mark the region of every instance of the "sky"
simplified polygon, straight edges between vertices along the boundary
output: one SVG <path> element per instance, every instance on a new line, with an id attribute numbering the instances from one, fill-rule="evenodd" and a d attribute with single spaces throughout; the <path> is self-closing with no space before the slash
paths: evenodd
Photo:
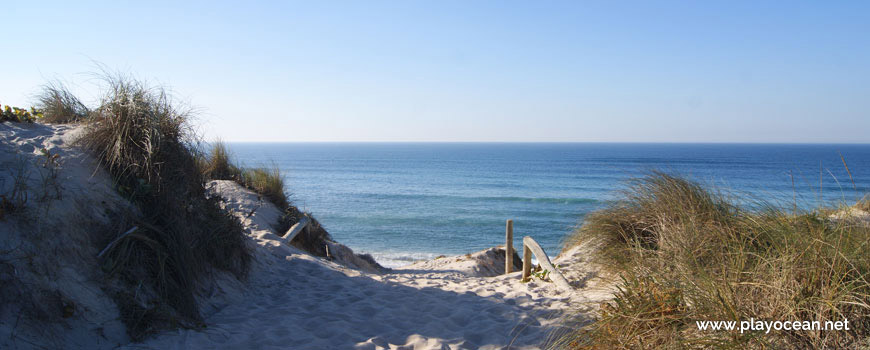
<path id="1" fill-rule="evenodd" d="M 0 35 L 0 103 L 30 106 L 43 83 L 60 79 L 91 106 L 99 102 L 98 66 L 129 73 L 152 84 L 168 87 L 178 101 L 198 110 L 197 124 L 205 137 L 233 141 L 249 141 L 586 142 L 747 142 L 870 143 L 870 2 L 864 1 L 599 1 L 301 1 L 251 2 L 14 1 L 4 1 Z"/>

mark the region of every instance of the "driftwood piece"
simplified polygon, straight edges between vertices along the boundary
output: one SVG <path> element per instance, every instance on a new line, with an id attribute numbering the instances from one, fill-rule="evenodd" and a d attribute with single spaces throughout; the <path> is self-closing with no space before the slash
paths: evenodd
<path id="1" fill-rule="evenodd" d="M 97 258 L 100 258 L 113 247 L 122 239 L 128 235 L 138 230 L 138 226 L 135 226 L 119 236 L 107 245 L 97 256 Z"/>
<path id="2" fill-rule="evenodd" d="M 289 244 L 297 235 L 303 231 L 303 229 L 307 227 L 310 222 L 310 218 L 307 216 L 303 216 L 299 221 L 291 227 L 283 237 L 283 241 Z"/>
<path id="3" fill-rule="evenodd" d="M 567 291 L 572 291 L 574 290 L 567 280 L 553 265 L 544 251 L 536 241 L 528 236 L 523 237 L 524 250 L 526 246 L 537 258 L 541 266 L 549 271 L 550 271 L 549 276 L 557 286 Z M 531 254 L 524 254 L 524 273 L 525 271 L 525 266 L 531 266 Z M 525 263 L 527 259 L 529 263 Z"/>

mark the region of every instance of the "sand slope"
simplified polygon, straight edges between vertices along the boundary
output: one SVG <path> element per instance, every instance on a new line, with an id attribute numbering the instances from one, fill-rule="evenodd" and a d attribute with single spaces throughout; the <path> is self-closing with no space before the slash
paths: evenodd
<path id="1" fill-rule="evenodd" d="M 126 348 L 172 349 L 196 348 L 321 349 L 536 349 L 547 339 L 565 310 L 586 311 L 610 294 L 585 258 L 584 250 L 577 248 L 565 253 L 556 263 L 568 266 L 563 272 L 579 288 L 576 293 L 559 292 L 552 283 L 538 280 L 525 284 L 519 282 L 519 273 L 493 277 L 476 277 L 466 257 L 448 257 L 382 273 L 369 273 L 311 256 L 289 246 L 276 244 L 267 226 L 260 224 L 255 231 L 256 257 L 247 289 L 229 298 L 226 306 L 207 318 L 208 327 L 203 330 L 178 330 L 165 333 L 142 344 L 132 344 Z"/>
<path id="2" fill-rule="evenodd" d="M 115 304 L 104 291 L 104 273 L 100 271 L 96 256 L 100 248 L 100 237 L 94 234 L 112 223 L 112 212 L 125 208 L 134 210 L 131 205 L 117 194 L 108 175 L 99 169 L 98 164 L 83 152 L 72 146 L 72 142 L 83 129 L 69 125 L 48 125 L 4 122 L 0 124 L 0 195 L 10 197 L 16 184 L 27 194 L 23 207 L 0 220 L 0 345 L 1 349 L 91 349 L 112 348 L 129 341 Z M 52 157 L 57 156 L 54 165 L 47 165 L 44 151 Z M 52 178 L 52 168 L 57 174 Z"/>

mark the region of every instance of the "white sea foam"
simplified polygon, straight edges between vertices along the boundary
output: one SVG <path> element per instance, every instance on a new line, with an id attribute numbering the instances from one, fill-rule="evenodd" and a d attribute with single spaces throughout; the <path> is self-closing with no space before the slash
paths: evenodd
<path id="1" fill-rule="evenodd" d="M 393 251 L 367 252 L 363 251 L 363 253 L 368 253 L 381 265 L 385 267 L 394 268 L 405 266 L 420 261 L 433 259 L 444 254 L 425 252 L 401 252 Z"/>

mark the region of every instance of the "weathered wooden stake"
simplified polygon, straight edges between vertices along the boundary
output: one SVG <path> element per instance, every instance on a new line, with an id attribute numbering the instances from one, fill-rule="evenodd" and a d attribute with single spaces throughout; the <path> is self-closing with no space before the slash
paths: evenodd
<path id="1" fill-rule="evenodd" d="M 513 221 L 509 218 L 506 223 L 506 233 L 505 254 L 506 252 L 505 261 L 505 274 L 508 274 L 512 272 L 513 262 L 513 248 L 512 244 L 513 238 Z"/>
<path id="2" fill-rule="evenodd" d="M 531 273 L 532 263 L 531 264 L 532 251 L 523 243 L 523 264 L 522 277 L 521 282 L 525 282 L 529 281 Z"/>

